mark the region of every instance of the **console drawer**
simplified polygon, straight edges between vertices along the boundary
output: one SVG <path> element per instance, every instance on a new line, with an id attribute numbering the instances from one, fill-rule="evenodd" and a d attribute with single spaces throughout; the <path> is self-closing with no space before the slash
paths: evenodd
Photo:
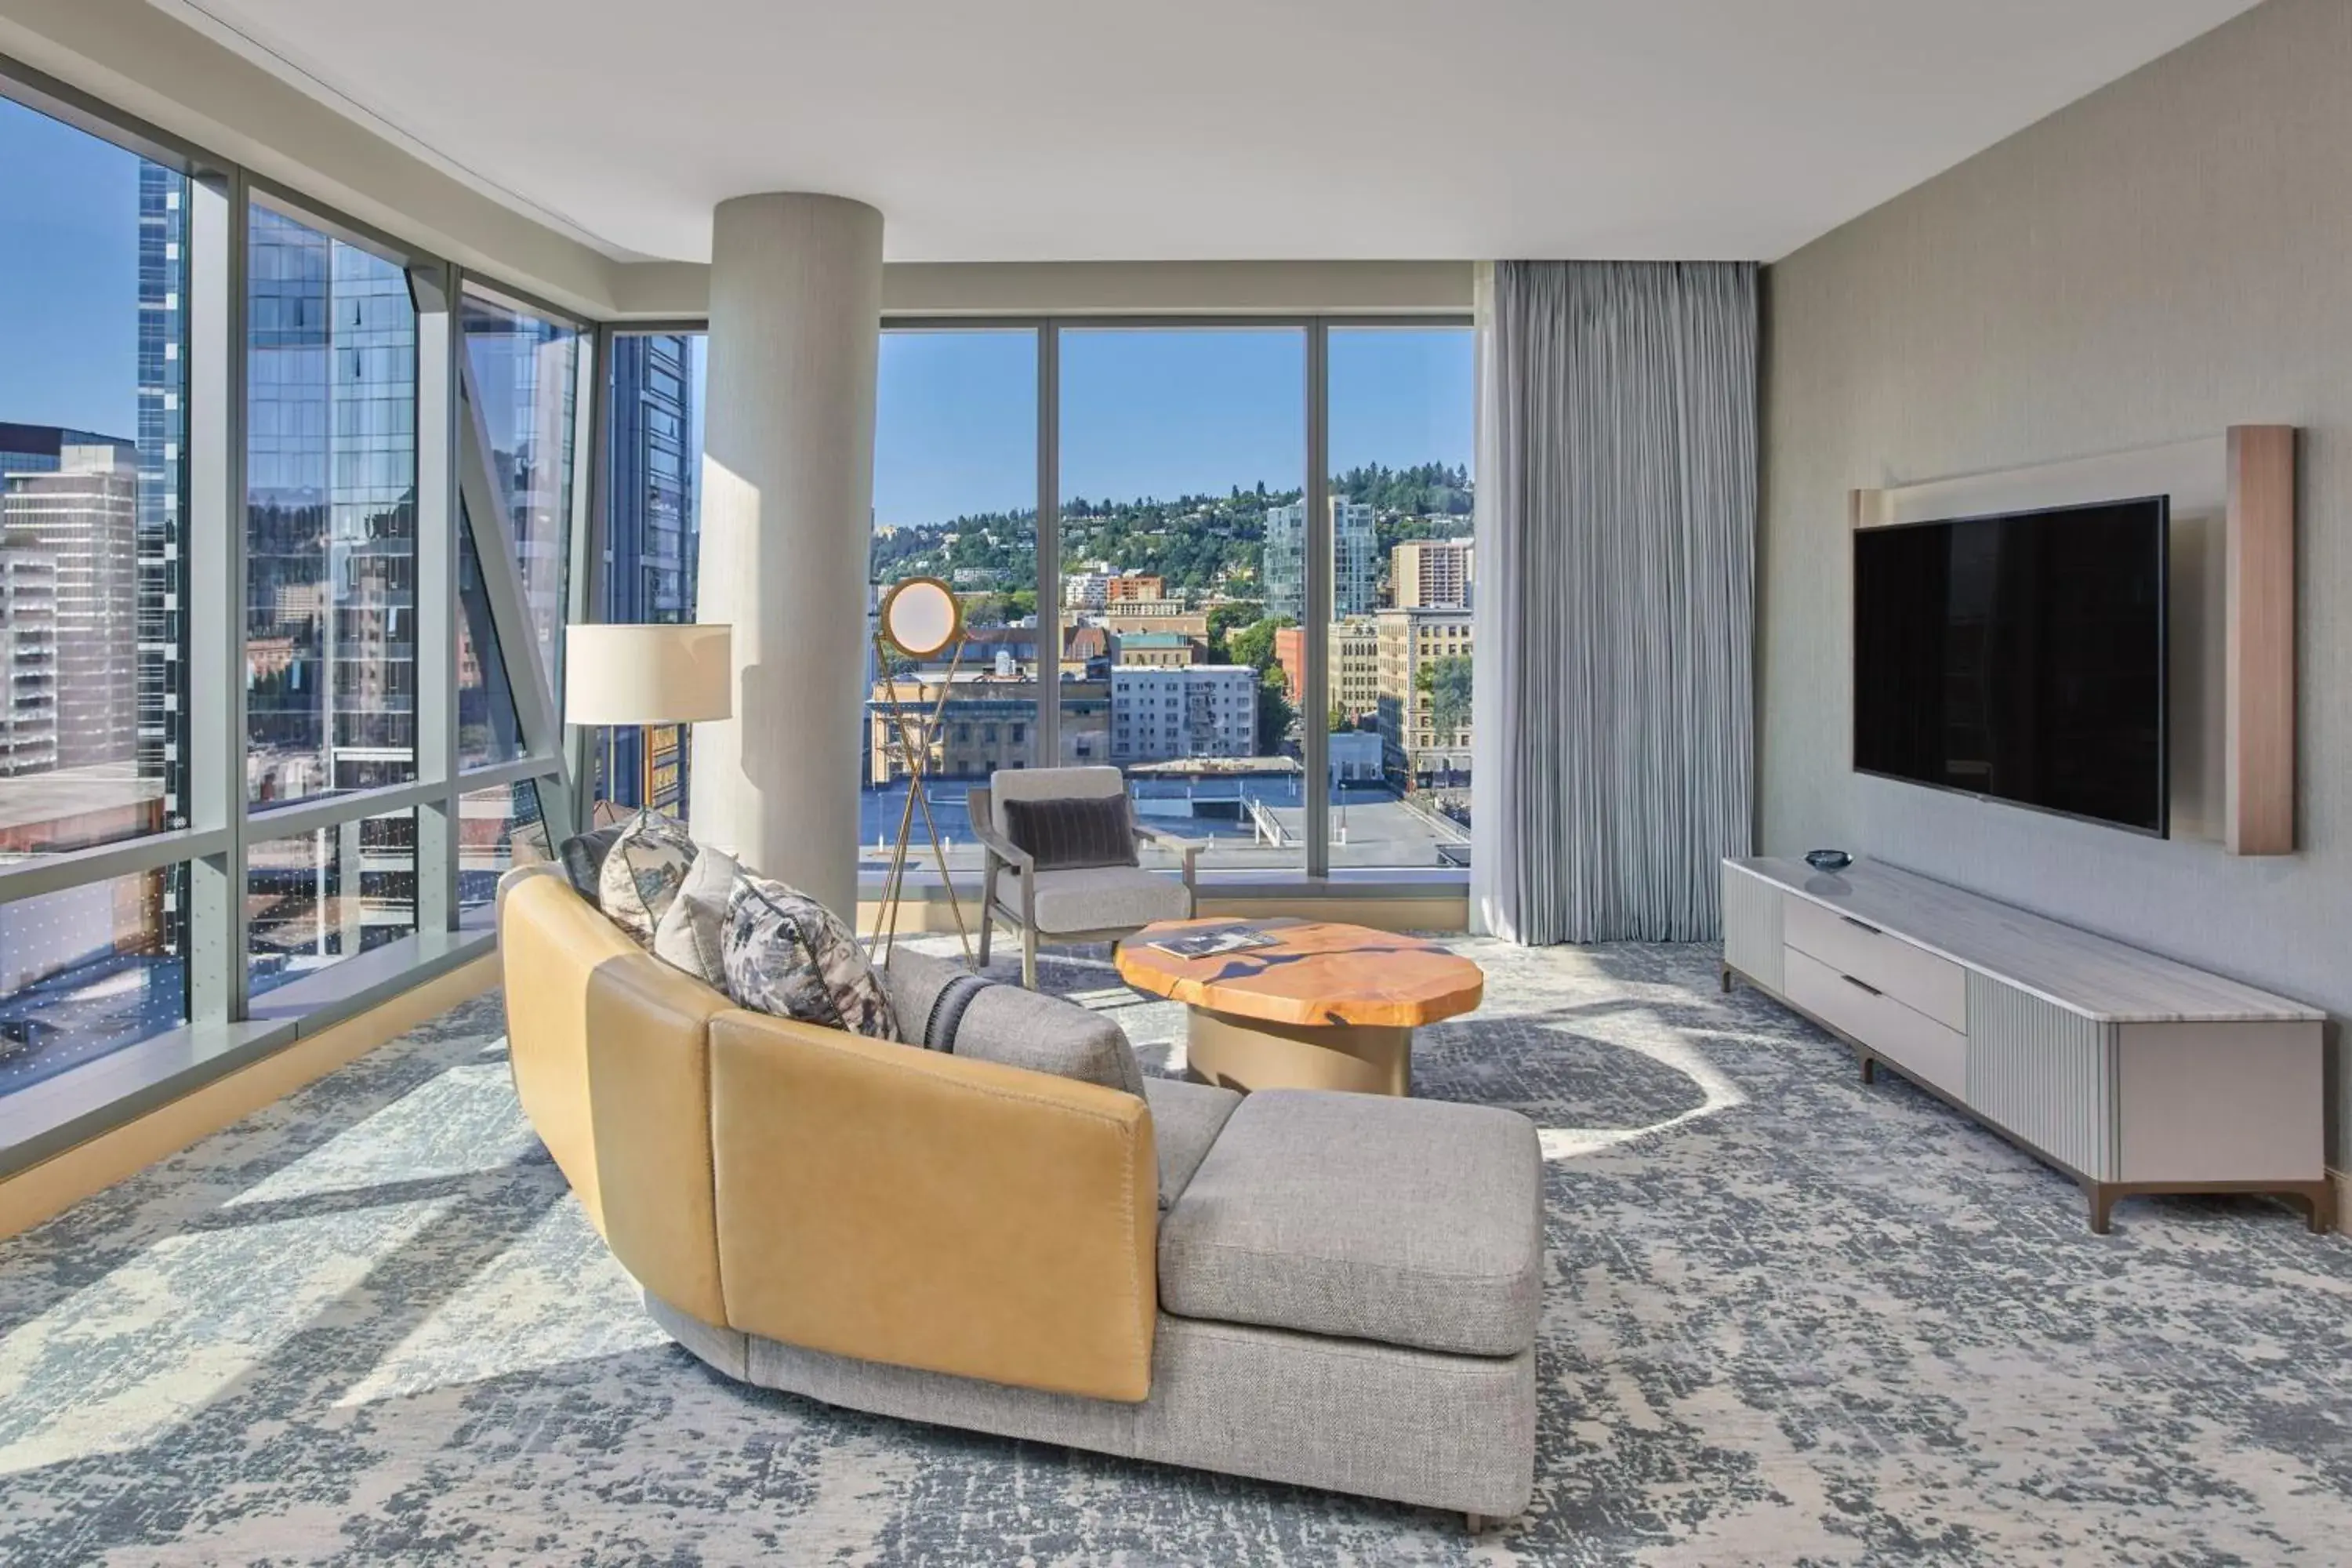
<path id="1" fill-rule="evenodd" d="M 1805 898 L 1784 899 L 1783 921 L 1785 942 L 1838 973 L 1849 975 L 1954 1031 L 1967 1031 L 1966 972 L 1957 964 L 1861 921 L 1843 916 Z"/>
<path id="2" fill-rule="evenodd" d="M 1792 945 L 1784 951 L 1784 978 L 1788 998 L 1798 1006 L 1965 1104 L 1967 1094 L 1967 1037 L 1895 999 L 1819 962 Z"/>

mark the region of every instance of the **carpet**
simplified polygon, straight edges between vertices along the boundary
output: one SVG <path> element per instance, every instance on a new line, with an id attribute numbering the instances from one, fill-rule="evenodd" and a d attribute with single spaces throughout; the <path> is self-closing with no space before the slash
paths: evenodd
<path id="1" fill-rule="evenodd" d="M 1534 951 L 1462 940 L 1491 977 L 1485 1008 L 1420 1036 L 1416 1092 L 1521 1110 L 1545 1130 L 1549 1247 L 1536 1497 L 1528 1512 L 1473 1540 L 1457 1517 L 870 1417 L 726 1382 L 654 1330 L 518 1111 L 505 1069 L 498 999 L 477 1000 L 0 1248 L 0 1563 L 397 1562 L 498 1563 L 2168 1563 L 2344 1561 L 2352 1521 L 2352 1246 L 2262 1200 L 2128 1200 L 2108 1237 L 2091 1236 L 2074 1185 L 1901 1082 L 1862 1085 L 1843 1047 L 1751 992 L 1718 995 L 1711 948 L 1630 946 Z M 1121 1022 L 1150 1070 L 1181 1070 L 1181 1008 L 1127 992 L 1096 949 L 1048 954 L 1045 984 Z"/>

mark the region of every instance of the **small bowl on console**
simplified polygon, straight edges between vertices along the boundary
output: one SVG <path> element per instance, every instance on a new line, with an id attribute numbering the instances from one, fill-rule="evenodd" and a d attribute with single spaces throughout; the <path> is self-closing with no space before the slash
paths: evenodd
<path id="1" fill-rule="evenodd" d="M 1853 857 L 1843 849 L 1824 849 L 1810 850 L 1804 857 L 1805 862 L 1818 871 L 1835 872 L 1844 869 L 1853 862 Z"/>

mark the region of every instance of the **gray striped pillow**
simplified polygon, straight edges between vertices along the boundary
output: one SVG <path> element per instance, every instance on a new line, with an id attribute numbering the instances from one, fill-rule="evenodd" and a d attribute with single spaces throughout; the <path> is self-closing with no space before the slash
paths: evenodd
<path id="1" fill-rule="evenodd" d="M 1006 828 L 1013 844 L 1031 855 L 1038 870 L 1139 864 L 1129 798 L 1123 793 L 1108 796 L 1005 801 Z"/>

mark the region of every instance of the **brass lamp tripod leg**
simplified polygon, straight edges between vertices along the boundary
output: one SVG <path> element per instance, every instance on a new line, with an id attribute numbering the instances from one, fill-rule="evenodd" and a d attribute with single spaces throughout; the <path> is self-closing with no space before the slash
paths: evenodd
<path id="1" fill-rule="evenodd" d="M 941 840 L 923 786 L 930 735 L 943 732 L 944 715 L 963 656 L 963 645 L 960 643 L 929 718 L 907 715 L 893 670 L 886 676 L 887 720 L 895 742 L 887 746 L 908 780 L 908 790 L 868 946 L 877 962 L 886 963 L 895 945 L 915 815 L 919 807 L 956 924 L 967 968 L 974 966 L 970 933 L 951 879 Z M 877 669 L 890 670 L 888 646 L 878 629 L 874 638 Z"/>

